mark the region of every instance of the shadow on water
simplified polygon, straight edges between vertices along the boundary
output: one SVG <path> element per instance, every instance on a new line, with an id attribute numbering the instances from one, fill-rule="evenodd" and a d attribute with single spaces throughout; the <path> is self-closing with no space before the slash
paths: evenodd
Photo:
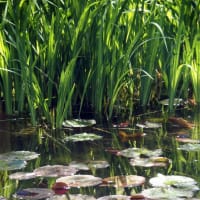
<path id="1" fill-rule="evenodd" d="M 0 153 L 22 150 L 25 151 L 31 151 L 41 154 L 37 159 L 29 161 L 26 167 L 20 170 L 13 170 L 9 171 L 5 170 L 0 170 L 0 195 L 10 199 L 17 190 L 30 187 L 44 187 L 51 188 L 56 178 L 51 178 L 39 177 L 34 179 L 19 181 L 9 179 L 9 174 L 20 171 L 26 172 L 30 172 L 41 166 L 58 164 L 59 165 L 67 165 L 73 161 L 88 162 L 92 160 L 106 160 L 111 165 L 107 168 L 103 169 L 91 169 L 88 171 L 79 170 L 78 174 L 91 174 L 95 176 L 103 178 L 121 175 L 133 175 L 144 176 L 147 182 L 142 186 L 127 189 L 108 187 L 102 187 L 70 188 L 70 194 L 79 193 L 96 196 L 96 198 L 107 195 L 116 194 L 124 194 L 128 195 L 140 192 L 145 188 L 149 187 L 148 179 L 155 176 L 159 173 L 166 175 L 179 175 L 188 176 L 195 179 L 200 184 L 200 149 L 196 151 L 185 151 L 179 149 L 180 145 L 187 144 L 179 139 L 182 138 L 189 138 L 192 140 L 200 140 L 199 131 L 200 133 L 200 114 L 185 110 L 179 111 L 176 115 L 177 118 L 181 117 L 189 121 L 194 124 L 194 128 L 184 128 L 168 121 L 162 121 L 162 127 L 157 128 L 153 127 L 149 128 L 138 126 L 135 124 L 142 124 L 146 121 L 153 121 L 164 118 L 161 114 L 155 116 L 147 115 L 137 118 L 137 121 L 127 127 L 115 127 L 111 124 L 106 126 L 98 125 L 87 130 L 78 129 L 74 131 L 69 129 L 53 130 L 48 130 L 41 127 L 34 127 L 30 126 L 29 121 L 24 119 L 0 120 Z M 131 166 L 129 158 L 115 155 L 117 151 L 132 147 L 143 148 L 147 148 L 151 150 L 158 149 L 162 149 L 163 155 L 171 160 L 171 164 L 166 167 L 145 167 Z M 80 142 L 67 142 L 63 139 L 67 136 L 82 132 L 91 132 L 103 136 L 103 140 L 88 141 Z M 119 136 L 119 131 L 123 131 L 130 135 L 134 133 L 142 132 L 145 136 L 133 138 L 123 138 Z M 200 196 L 198 193 L 196 197 Z"/>

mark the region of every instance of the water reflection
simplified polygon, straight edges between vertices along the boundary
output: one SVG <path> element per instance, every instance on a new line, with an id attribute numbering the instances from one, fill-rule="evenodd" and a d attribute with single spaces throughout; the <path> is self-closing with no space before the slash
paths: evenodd
<path id="1" fill-rule="evenodd" d="M 146 182 L 143 187 L 135 187 L 129 190 L 118 188 L 107 187 L 101 188 L 96 187 L 82 188 L 74 188 L 70 189 L 70 194 L 81 193 L 98 197 L 111 194 L 131 194 L 139 192 L 144 188 L 149 188 L 148 179 L 157 175 L 157 173 L 166 174 L 172 174 L 183 175 L 191 177 L 200 183 L 200 179 L 199 175 L 200 171 L 200 151 L 196 151 L 196 152 L 179 150 L 178 147 L 182 144 L 175 139 L 181 128 L 174 127 L 169 124 L 165 124 L 160 128 L 146 129 L 142 130 L 145 134 L 145 136 L 137 140 L 138 139 L 124 141 L 118 136 L 119 128 L 107 127 L 105 133 L 102 131 L 105 127 L 100 127 L 99 131 L 91 128 L 88 132 L 92 132 L 103 136 L 103 140 L 79 142 L 65 142 L 64 139 L 66 135 L 74 134 L 74 132 L 70 130 L 48 130 L 41 127 L 31 127 L 27 121 L 10 121 L 8 122 L 0 122 L 0 153 L 11 151 L 22 150 L 34 151 L 40 154 L 39 158 L 36 159 L 29 162 L 26 168 L 20 171 L 30 172 L 41 166 L 54 164 L 67 165 L 73 161 L 78 161 L 105 160 L 111 165 L 107 168 L 103 169 L 97 169 L 93 168 L 88 171 L 79 171 L 79 174 L 91 174 L 95 176 L 105 178 L 110 176 L 127 175 L 137 175 L 146 177 Z M 135 166 L 131 166 L 128 158 L 118 156 L 114 153 L 105 150 L 108 149 L 113 149 L 113 152 L 119 150 L 132 147 L 154 149 L 160 148 L 163 152 L 163 156 L 170 158 L 172 161 L 172 165 L 165 167 L 156 167 L 148 168 Z M 38 177 L 32 180 L 20 181 L 10 180 L 8 176 L 14 171 L 0 171 L 0 195 L 9 198 L 19 189 L 30 187 L 43 187 L 50 188 L 55 182 L 55 178 Z M 200 127 L 200 112 L 198 112 L 193 116 L 191 116 L 190 121 L 194 123 L 194 128 L 186 131 L 192 139 L 200 139 L 199 135 Z M 134 125 L 128 133 L 138 130 Z M 183 117 L 182 113 L 179 113 L 179 115 Z M 76 130 L 75 132 L 80 132 Z"/>

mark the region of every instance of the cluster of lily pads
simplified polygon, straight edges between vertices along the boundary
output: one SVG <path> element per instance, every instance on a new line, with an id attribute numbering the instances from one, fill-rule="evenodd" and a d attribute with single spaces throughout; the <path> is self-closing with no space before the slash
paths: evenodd
<path id="1" fill-rule="evenodd" d="M 155 177 L 149 179 L 148 183 L 146 183 L 146 177 L 135 175 L 124 175 L 107 177 L 103 178 L 94 176 L 89 173 L 77 174 L 81 170 L 89 171 L 94 168 L 96 169 L 100 169 L 109 167 L 109 163 L 104 160 L 93 160 L 83 162 L 73 161 L 67 165 L 50 165 L 42 166 L 33 170 L 32 172 L 16 172 L 9 175 L 9 179 L 22 180 L 32 179 L 38 177 L 55 177 L 55 183 L 49 188 L 28 188 L 22 189 L 13 194 L 13 197 L 19 199 L 34 199 L 63 200 L 67 199 L 76 200 L 114 200 L 132 200 L 136 199 L 151 200 L 167 199 L 170 200 L 174 199 L 178 200 L 189 199 L 193 199 L 194 194 L 199 190 L 198 183 L 192 178 L 184 176 L 159 174 Z M 131 166 L 150 167 L 166 167 L 171 164 L 171 160 L 162 156 L 163 154 L 161 149 L 150 150 L 146 148 L 138 148 L 137 147 L 114 151 L 116 155 L 128 158 Z M 134 188 L 133 187 L 142 186 L 142 190 L 139 194 L 123 195 L 110 195 L 97 198 L 91 196 L 80 194 L 70 194 L 70 188 L 95 187 Z M 25 168 L 27 161 L 37 158 L 39 154 L 28 151 L 15 151 L 2 154 L 0 154 L 0 170 L 16 170 Z M 82 141 L 102 139 L 102 136 L 91 133 L 84 132 L 65 137 L 65 141 L 80 142 Z M 83 121 L 75 119 L 77 120 L 67 121 L 63 124 L 65 128 L 84 128 L 89 126 L 93 126 L 96 122 L 93 120 L 89 121 L 85 120 Z M 150 125 L 150 128 L 160 128 L 160 124 L 158 125 L 148 122 L 150 123 L 145 123 L 145 128 Z M 183 150 L 187 149 L 189 144 L 186 146 L 183 145 L 179 148 Z M 145 189 L 145 184 L 148 184 L 152 187 Z M 5 199 L 3 196 L 0 199 Z"/>

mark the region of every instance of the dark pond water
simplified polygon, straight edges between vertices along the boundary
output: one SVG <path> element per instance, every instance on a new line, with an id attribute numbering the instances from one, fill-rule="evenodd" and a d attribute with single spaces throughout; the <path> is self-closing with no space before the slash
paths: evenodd
<path id="1" fill-rule="evenodd" d="M 200 148 L 188 150 L 191 146 L 183 150 L 179 149 L 183 145 L 187 144 L 199 143 L 200 137 L 200 114 L 191 111 L 181 110 L 175 114 L 176 118 L 180 117 L 183 118 L 193 125 L 188 127 L 183 123 L 177 124 L 176 120 L 169 121 L 166 117 L 164 121 L 163 115 L 156 113 L 135 117 L 133 123 L 126 124 L 117 121 L 118 127 L 108 124 L 103 126 L 97 123 L 95 126 L 85 129 L 81 128 L 75 129 L 48 130 L 41 127 L 32 127 L 27 120 L 23 119 L 5 120 L 0 120 L 0 154 L 12 151 L 32 151 L 40 154 L 38 158 L 28 161 L 25 168 L 16 170 L 0 170 L 0 196 L 10 199 L 14 199 L 13 194 L 25 188 L 51 188 L 57 178 L 47 177 L 39 177 L 27 180 L 11 180 L 8 175 L 18 172 L 30 172 L 39 167 L 47 165 L 68 165 L 73 161 L 81 162 L 98 161 L 108 161 L 109 167 L 98 169 L 93 167 L 88 170 L 79 170 L 76 174 L 87 174 L 102 178 L 117 176 L 138 175 L 146 178 L 144 185 L 129 188 L 106 186 L 108 187 L 98 187 L 100 186 L 77 188 L 73 187 L 67 192 L 70 194 L 83 194 L 93 196 L 96 198 L 109 195 L 133 195 L 151 187 L 148 181 L 151 178 L 157 176 L 158 173 L 165 175 L 177 175 L 190 177 L 194 179 L 199 186 L 200 180 Z M 167 165 L 163 167 L 157 166 L 150 167 L 138 166 L 133 166 L 129 163 L 131 158 L 118 155 L 120 150 L 128 149 L 129 148 L 137 148 L 153 150 L 162 149 L 162 157 L 168 158 Z M 91 141 L 82 141 L 78 142 L 64 141 L 66 136 L 77 134 L 82 132 L 93 133 L 103 137 L 102 139 Z M 200 193 L 197 191 L 194 195 L 196 199 L 200 198 Z M 145 158 L 147 157 L 144 152 L 140 157 Z M 179 199 L 187 199 L 183 197 Z"/>

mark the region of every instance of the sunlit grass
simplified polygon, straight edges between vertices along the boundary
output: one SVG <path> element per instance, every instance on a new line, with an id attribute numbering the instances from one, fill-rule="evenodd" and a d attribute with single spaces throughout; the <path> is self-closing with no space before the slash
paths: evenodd
<path id="1" fill-rule="evenodd" d="M 53 127 L 60 127 L 64 119 L 72 117 L 75 104 L 79 106 L 79 117 L 85 105 L 90 105 L 94 113 L 101 116 L 102 114 L 111 119 L 116 106 L 121 106 L 132 115 L 134 111 L 134 106 L 139 103 L 142 107 L 146 107 L 153 101 L 158 100 L 167 94 L 170 101 L 169 110 L 172 111 L 174 98 L 182 96 L 186 98 L 189 85 L 193 85 L 192 93 L 194 93 L 195 100 L 199 103 L 200 99 L 198 92 L 200 85 L 198 77 L 199 72 L 199 49 L 198 22 L 199 4 L 184 2 L 177 0 L 173 3 L 169 1 L 164 2 L 140 0 L 132 2 L 122 0 L 116 1 L 104 1 L 96 0 L 92 2 L 85 0 L 81 4 L 78 0 L 70 1 L 44 1 L 39 2 L 33 1 L 27 2 L 22 0 L 17 2 L 9 0 L 0 2 L 2 17 L 0 24 L 0 70 L 0 78 L 1 98 L 5 101 L 6 113 L 11 114 L 17 111 L 19 113 L 30 113 L 33 124 L 37 124 L 42 116 Z M 191 76 L 182 84 L 188 70 Z M 160 95 L 156 93 L 157 84 L 160 84 Z M 157 72 L 161 73 L 161 80 L 157 81 Z M 185 59 L 186 55 L 190 55 L 188 59 Z"/>

